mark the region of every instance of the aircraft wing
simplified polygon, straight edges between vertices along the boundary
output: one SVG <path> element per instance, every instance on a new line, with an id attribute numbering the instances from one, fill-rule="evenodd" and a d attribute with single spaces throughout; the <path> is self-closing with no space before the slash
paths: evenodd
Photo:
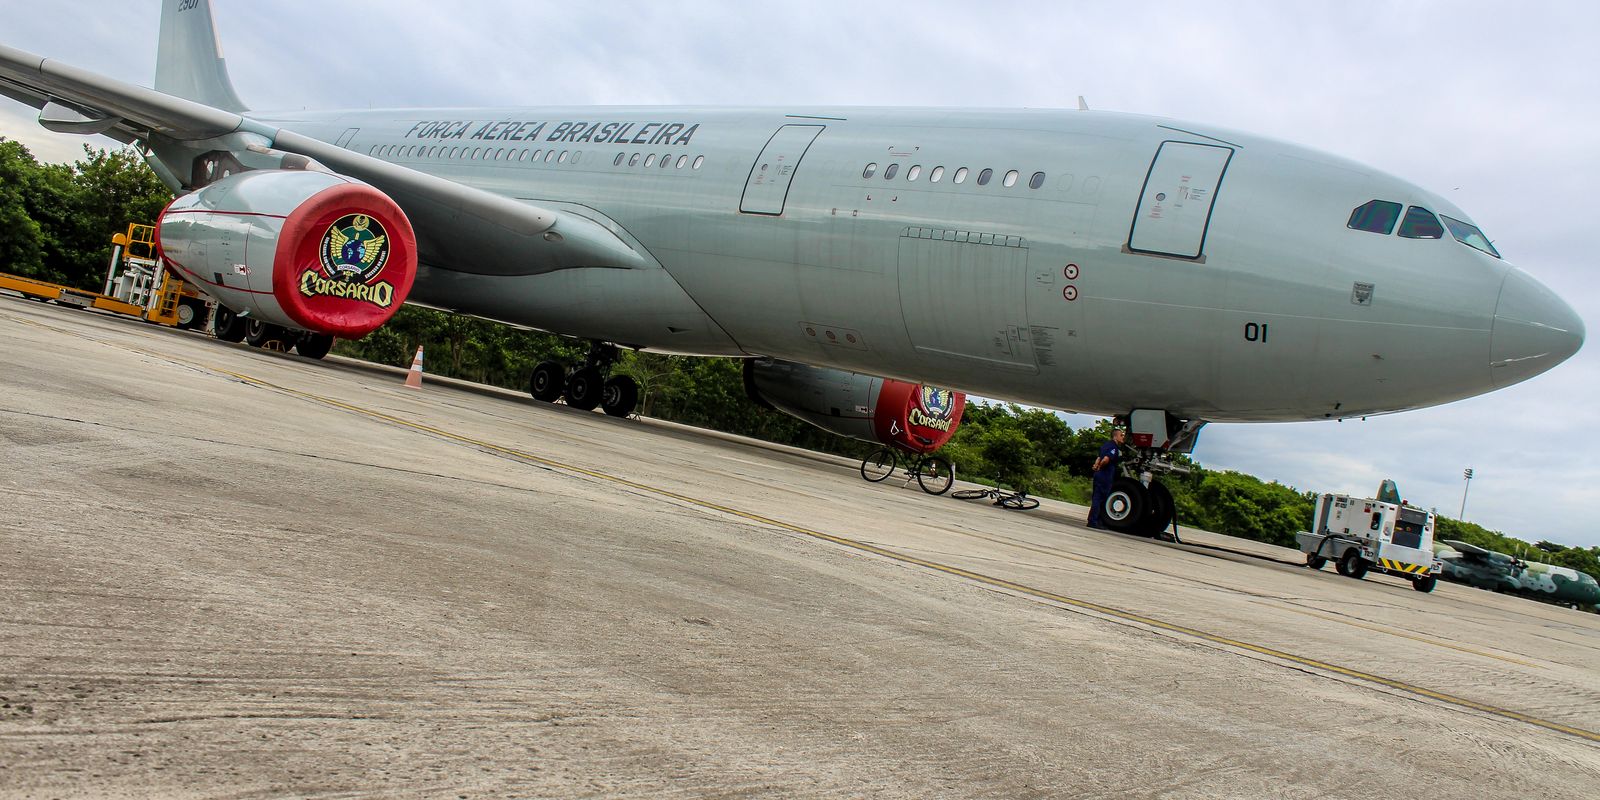
<path id="1" fill-rule="evenodd" d="M 180 142 L 199 142 L 235 134 L 255 135 L 273 149 L 314 160 L 331 171 L 369 183 L 389 195 L 403 209 L 415 228 L 422 263 L 477 274 L 528 275 L 579 267 L 641 268 L 650 261 L 601 223 L 569 212 L 542 208 L 378 159 L 234 113 L 127 83 L 0 44 L 0 94 L 41 109 L 40 124 L 57 132 L 103 133 L 126 143 L 161 136 Z"/>
<path id="2" fill-rule="evenodd" d="M 1445 540 L 1445 543 L 1463 554 L 1484 558 L 1494 554 L 1494 552 L 1463 541 L 1455 540 Z"/>

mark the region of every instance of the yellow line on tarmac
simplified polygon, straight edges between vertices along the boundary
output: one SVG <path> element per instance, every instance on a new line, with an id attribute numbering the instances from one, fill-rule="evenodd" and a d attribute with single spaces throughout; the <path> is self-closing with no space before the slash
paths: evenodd
<path id="1" fill-rule="evenodd" d="M 1283 606 L 1261 601 L 1256 601 L 1258 605 L 1328 621 L 1337 622 L 1355 627 L 1409 639 L 1462 652 L 1540 669 L 1547 669 L 1543 665 L 1511 657 L 1494 654 L 1449 643 L 1388 627 L 1356 621 L 1338 615 Z"/>
<path id="2" fill-rule="evenodd" d="M 273 390 L 349 412 L 565 472 L 579 474 L 856 550 L 989 586 L 1204 641 L 1257 654 L 1463 708 L 1519 722 L 1599 743 L 1600 733 L 1535 717 L 1527 714 L 1370 673 L 1203 631 L 1198 629 L 1024 585 L 1012 581 L 912 556 L 879 546 L 818 531 L 609 474 L 567 464 L 304 391 L 282 386 L 244 374 L 124 345 L 113 345 L 127 350 L 223 374 L 247 384 Z M 84 338 L 92 338 L 47 325 L 33 324 Z"/>
<path id="3" fill-rule="evenodd" d="M 211 368 L 238 380 L 425 433 L 563 471 L 580 474 L 652 494 L 893 560 L 1044 600 L 1258 654 L 1469 709 L 1600 743 L 1600 733 L 1570 726 L 1401 681 L 1294 654 L 1060 594 L 957 567 L 927 560 L 875 545 L 822 532 L 602 472 L 579 467 L 408 420 L 322 396 L 282 386 L 239 373 Z"/>

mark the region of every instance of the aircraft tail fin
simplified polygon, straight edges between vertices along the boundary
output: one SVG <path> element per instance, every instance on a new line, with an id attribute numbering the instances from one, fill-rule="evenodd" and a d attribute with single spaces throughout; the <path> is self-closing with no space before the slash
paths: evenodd
<path id="1" fill-rule="evenodd" d="M 1377 499 L 1383 502 L 1397 504 L 1401 504 L 1401 496 L 1398 490 L 1397 483 L 1391 479 L 1384 479 L 1381 483 L 1378 492 Z"/>
<path id="2" fill-rule="evenodd" d="M 227 111 L 238 112 L 247 110 L 231 84 L 216 32 L 210 0 L 163 0 L 154 88 L 161 92 Z"/>

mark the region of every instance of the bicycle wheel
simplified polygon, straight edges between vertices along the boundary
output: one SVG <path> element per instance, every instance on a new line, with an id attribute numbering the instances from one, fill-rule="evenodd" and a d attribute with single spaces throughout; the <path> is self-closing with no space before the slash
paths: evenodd
<path id="1" fill-rule="evenodd" d="M 887 448 L 881 448 L 865 458 L 861 464 L 860 471 L 863 478 L 870 482 L 880 482 L 888 478 L 893 472 L 897 464 L 897 460 L 893 451 Z"/>
<path id="2" fill-rule="evenodd" d="M 1011 494 L 1001 496 L 998 502 L 1002 507 L 1013 510 L 1029 510 L 1036 508 L 1040 505 L 1040 501 L 1024 494 Z"/>
<path id="3" fill-rule="evenodd" d="M 971 500 L 984 499 L 990 497 L 993 490 L 987 489 L 964 489 L 951 492 L 950 496 L 955 499 L 966 500 Z"/>
<path id="4" fill-rule="evenodd" d="M 917 480 L 921 488 L 929 494 L 940 495 L 949 490 L 954 480 L 954 467 L 950 461 L 941 457 L 931 457 L 922 460 L 917 466 Z"/>

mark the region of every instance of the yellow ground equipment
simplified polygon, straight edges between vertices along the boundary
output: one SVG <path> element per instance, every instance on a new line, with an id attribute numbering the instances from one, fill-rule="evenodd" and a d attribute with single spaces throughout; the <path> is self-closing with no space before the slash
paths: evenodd
<path id="1" fill-rule="evenodd" d="M 207 304 L 197 291 L 162 267 L 155 251 L 153 225 L 129 224 L 128 230 L 113 237 L 113 249 L 103 293 L 99 293 L 0 272 L 0 288 L 18 292 L 30 298 L 83 308 L 93 308 L 143 319 L 153 323 L 188 328 L 198 328 L 205 324 Z"/>

